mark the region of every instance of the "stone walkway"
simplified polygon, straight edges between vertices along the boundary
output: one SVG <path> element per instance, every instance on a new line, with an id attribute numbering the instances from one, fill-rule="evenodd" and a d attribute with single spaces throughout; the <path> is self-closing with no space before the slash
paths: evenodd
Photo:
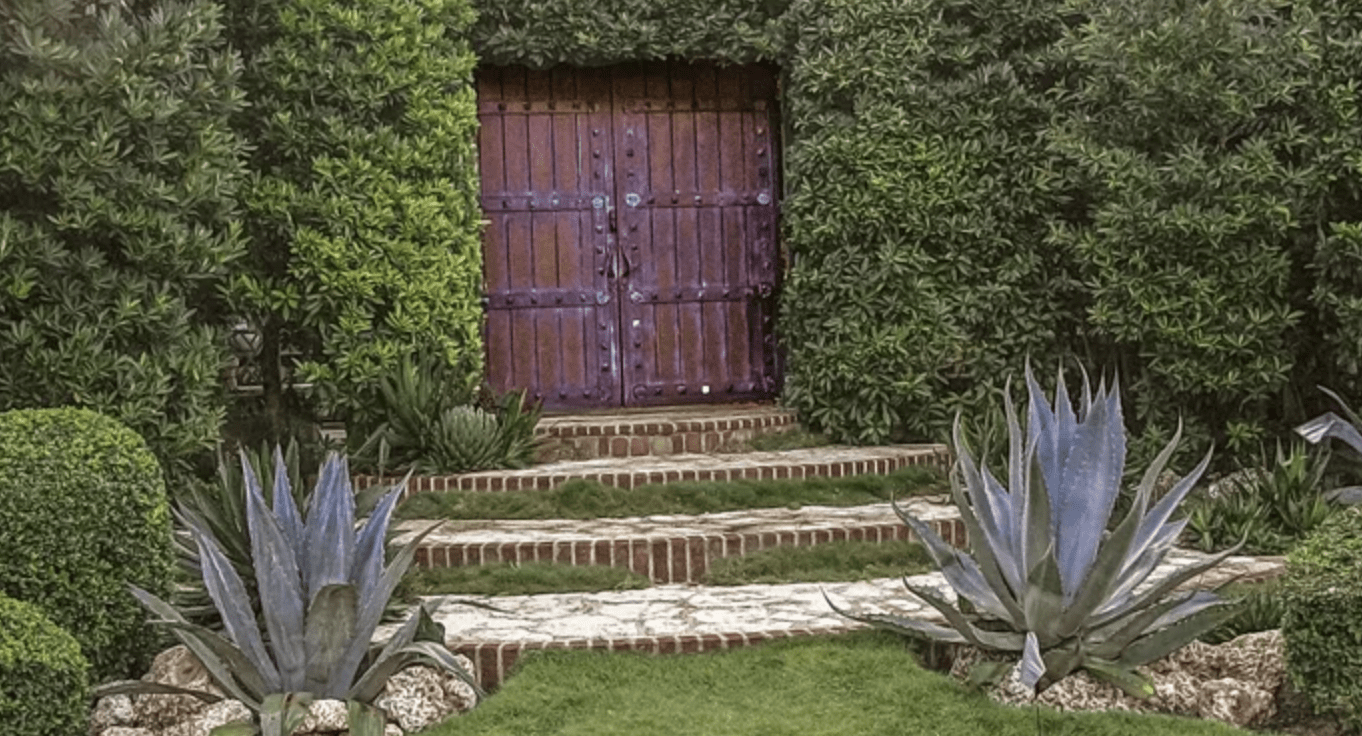
<path id="1" fill-rule="evenodd" d="M 663 585 L 641 590 L 497 597 L 449 596 L 426 599 L 436 606 L 435 618 L 446 627 L 449 646 L 473 659 L 480 679 L 487 688 L 499 685 L 522 650 L 550 648 L 632 650 L 659 653 L 707 651 L 785 637 L 837 632 L 863 627 L 831 610 L 820 591 L 825 591 L 839 605 L 853 611 L 889 613 L 940 621 L 939 615 L 907 591 L 899 579 L 882 579 L 851 583 L 807 583 L 721 587 Z M 1218 568 L 1186 585 L 1210 589 L 1239 574 L 1242 580 L 1262 579 L 1279 575 L 1285 564 L 1278 558 L 1231 557 Z M 1205 556 L 1195 552 L 1174 551 L 1145 585 L 1149 585 L 1181 566 Z M 939 573 L 912 577 L 915 583 L 932 587 L 951 601 L 954 595 Z M 496 608 L 491 610 L 461 602 L 471 600 Z"/>

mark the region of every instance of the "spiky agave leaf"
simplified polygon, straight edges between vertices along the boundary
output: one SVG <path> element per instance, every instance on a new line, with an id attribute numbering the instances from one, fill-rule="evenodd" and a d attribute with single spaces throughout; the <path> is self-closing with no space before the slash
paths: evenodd
<path id="1" fill-rule="evenodd" d="M 1052 405 L 1047 402 L 1028 365 L 1025 373 L 1029 397 L 1025 436 L 1009 396 L 1004 396 L 1009 434 L 1007 488 L 987 468 L 977 465 L 962 439 L 958 417 L 954 431 L 960 480 L 951 489 L 969 535 L 972 555 L 952 548 L 921 522 L 894 505 L 895 510 L 924 544 L 961 600 L 974 604 L 971 612 L 954 607 L 932 591 L 909 584 L 911 590 L 945 617 L 959 637 L 984 648 L 1011 652 L 1021 657 L 1021 681 L 1041 690 L 1079 668 L 1087 668 L 1129 690 L 1145 692 L 1132 668 L 1185 643 L 1227 615 L 1222 600 L 1210 593 L 1167 599 L 1180 584 L 1218 563 L 1234 551 L 1182 568 L 1146 590 L 1135 592 L 1171 550 L 1187 520 L 1170 518 L 1208 464 L 1210 455 L 1151 508 L 1153 487 L 1176 447 L 1181 429 L 1144 474 L 1131 509 L 1109 535 L 1106 531 L 1124 472 L 1125 444 L 1118 385 L 1102 380 L 1093 393 L 1085 371 L 1078 410 L 1071 405 L 1061 373 Z M 902 622 L 887 616 L 850 616 L 860 621 L 942 640 L 952 639 L 935 628 Z M 1012 630 L 998 633 L 996 621 Z M 990 618 L 988 629 L 975 624 Z"/>

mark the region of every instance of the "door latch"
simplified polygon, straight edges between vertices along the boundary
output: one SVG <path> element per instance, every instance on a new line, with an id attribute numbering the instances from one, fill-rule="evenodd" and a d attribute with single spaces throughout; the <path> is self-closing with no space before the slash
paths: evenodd
<path id="1" fill-rule="evenodd" d="M 607 209 L 608 215 L 608 221 L 610 232 L 618 232 L 617 211 L 615 207 L 611 207 Z"/>

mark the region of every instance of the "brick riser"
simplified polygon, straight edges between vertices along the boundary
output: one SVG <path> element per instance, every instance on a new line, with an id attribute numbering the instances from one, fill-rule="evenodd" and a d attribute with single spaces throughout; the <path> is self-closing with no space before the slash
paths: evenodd
<path id="1" fill-rule="evenodd" d="M 537 650 L 570 650 L 633 651 L 654 654 L 686 654 L 731 649 L 800 636 L 810 636 L 843 633 L 860 627 L 849 625 L 844 627 L 805 628 L 753 633 L 687 634 L 652 637 L 637 637 L 614 639 L 580 639 L 546 642 L 471 642 L 452 639 L 447 643 L 452 651 L 467 656 L 474 664 L 474 675 L 485 690 L 491 691 L 497 689 L 507 676 L 523 652 Z"/>
<path id="2" fill-rule="evenodd" d="M 849 460 L 725 469 L 702 468 L 661 471 L 594 471 L 532 476 L 503 476 L 485 473 L 442 476 L 412 476 L 402 498 L 418 492 L 549 490 L 573 479 L 593 480 L 606 485 L 629 489 L 648 484 L 684 481 L 717 481 L 799 479 L 820 477 L 831 478 L 870 474 L 886 474 L 911 466 L 933 466 L 944 468 L 949 465 L 949 453 L 943 452 L 870 460 Z M 358 475 L 353 477 L 354 490 L 358 491 L 378 485 L 389 486 L 401 482 L 401 477 Z"/>
<path id="3" fill-rule="evenodd" d="M 567 565 L 599 565 L 627 568 L 657 584 L 701 582 L 713 561 L 720 558 L 740 556 L 775 547 L 804 547 L 840 541 L 888 542 L 915 538 L 908 526 L 898 522 L 892 523 L 806 531 L 778 531 L 664 538 L 599 539 L 547 542 L 478 543 L 423 545 L 416 550 L 415 565 L 425 568 L 453 567 L 503 563 L 544 562 Z M 944 540 L 962 549 L 967 543 L 965 527 L 957 518 L 927 522 Z"/>
<path id="4" fill-rule="evenodd" d="M 538 456 L 541 462 L 565 458 L 586 459 L 613 457 L 665 456 L 674 454 L 715 452 L 739 442 L 745 442 L 760 434 L 788 431 L 796 427 L 793 414 L 776 413 L 768 415 L 727 419 L 722 418 L 631 423 L 623 420 L 615 423 L 552 426 L 541 435 Z"/>

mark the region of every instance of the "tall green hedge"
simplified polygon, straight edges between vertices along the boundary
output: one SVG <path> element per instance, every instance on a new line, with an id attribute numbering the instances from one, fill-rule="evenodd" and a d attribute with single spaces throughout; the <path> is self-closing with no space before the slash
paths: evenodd
<path id="1" fill-rule="evenodd" d="M 376 381 L 403 353 L 432 350 L 480 366 L 481 249 L 475 144 L 476 114 L 472 75 L 475 60 L 465 37 L 474 16 L 466 0 L 290 0 L 247 0 L 228 5 L 232 40 L 246 61 L 241 84 L 253 107 L 238 117 L 237 127 L 252 145 L 251 181 L 243 196 L 250 256 L 232 282 L 232 296 L 239 311 L 263 329 L 263 365 L 280 365 L 279 352 L 292 347 L 302 352 L 301 378 L 316 385 L 325 411 L 352 417 L 376 394 Z M 281 412 L 284 387 L 279 372 L 265 370 L 268 411 Z"/>
<path id="2" fill-rule="evenodd" d="M 1042 92 L 1049 81 L 1036 55 L 1063 30 L 1050 4 L 805 0 L 794 3 L 788 22 L 800 35 L 789 55 L 787 101 L 793 139 L 787 142 L 784 235 L 794 263 L 784 290 L 781 329 L 790 367 L 785 396 L 805 421 L 847 442 L 881 442 L 898 436 L 937 437 L 955 408 L 979 400 L 983 388 L 1028 354 L 1041 361 L 1055 354 L 1075 328 L 1075 289 L 1063 258 L 1040 247 L 1047 232 L 1046 217 L 1061 205 L 1042 136 L 1053 110 Z"/>
<path id="3" fill-rule="evenodd" d="M 1234 449 L 1255 449 L 1291 380 L 1302 345 L 1294 340 L 1306 302 L 1292 276 L 1309 251 L 1296 252 L 1297 239 L 1313 214 L 1322 189 L 1305 151 L 1315 133 L 1306 125 L 1318 56 L 1312 21 L 1287 17 L 1273 0 L 1142 1 L 1133 3 L 1084 2 L 1072 5 L 1087 14 L 1054 48 L 1068 75 L 1049 138 L 1084 205 L 1081 215 L 1057 223 L 1046 245 L 1073 258 L 1087 293 L 1087 337 L 1098 359 L 1120 368 L 1140 421 L 1171 427 L 1184 415 L 1199 438 L 1225 438 Z"/>
<path id="4" fill-rule="evenodd" d="M 141 677 L 160 640 L 145 611 L 126 587 L 129 582 L 163 597 L 170 592 L 173 563 L 171 517 L 162 471 L 141 438 L 115 420 L 83 409 L 65 408 L 0 412 L 0 593 L 35 605 L 79 642 L 94 682 Z"/>
<path id="5" fill-rule="evenodd" d="M 0 408 L 81 405 L 115 416 L 143 435 L 169 470 L 184 470 L 215 441 L 226 403 L 219 376 L 224 358 L 221 287 L 229 264 L 244 251 L 236 221 L 236 188 L 242 174 L 242 142 L 228 127 L 228 117 L 242 107 L 235 84 L 239 62 L 223 45 L 218 7 L 209 1 L 169 2 L 143 17 L 113 10 L 91 19 L 65 0 L 18 0 L 0 6 L 0 356 Z"/>

